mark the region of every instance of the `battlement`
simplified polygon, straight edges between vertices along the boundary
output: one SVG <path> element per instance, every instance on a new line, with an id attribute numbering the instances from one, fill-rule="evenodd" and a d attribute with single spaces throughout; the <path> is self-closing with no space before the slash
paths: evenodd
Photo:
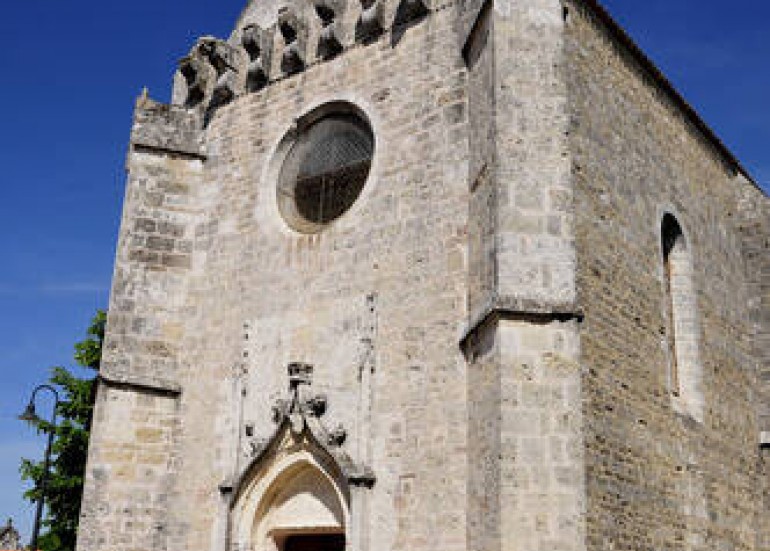
<path id="1" fill-rule="evenodd" d="M 230 102 L 238 96 L 259 91 L 272 83 L 302 72 L 309 66 L 331 60 L 350 48 L 371 43 L 391 33 L 395 41 L 399 31 L 424 19 L 433 11 L 446 7 L 440 0 L 313 0 L 309 2 L 291 2 L 267 3 L 252 1 L 241 16 L 235 29 L 228 40 L 207 36 L 199 38 L 186 57 L 181 59 L 174 79 L 173 104 L 208 113 Z"/>

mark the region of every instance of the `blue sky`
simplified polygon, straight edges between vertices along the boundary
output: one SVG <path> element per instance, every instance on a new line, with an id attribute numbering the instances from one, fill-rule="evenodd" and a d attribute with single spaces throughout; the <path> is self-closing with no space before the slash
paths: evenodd
<path id="1" fill-rule="evenodd" d="M 37 2 L 13 2 L 4 7 L 0 33 L 6 39 L 0 51 L 0 69 L 3 75 L 0 98 L 5 109 L 0 136 L 0 195 L 0 249 L 4 251 L 0 283 L 0 367 L 4 381 L 0 389 L 0 521 L 13 516 L 27 538 L 32 516 L 31 508 L 22 502 L 17 470 L 20 456 L 37 457 L 42 453 L 43 440 L 15 419 L 33 387 L 45 379 L 51 365 L 71 365 L 72 344 L 81 338 L 95 309 L 106 306 L 123 191 L 125 154 L 133 101 L 145 85 L 156 99 L 168 100 L 175 62 L 184 55 L 196 37 L 207 33 L 225 37 L 243 5 L 241 0 L 188 0 L 184 2 L 134 0 L 125 3 L 87 0 Z M 734 0 L 728 4 L 715 0 L 605 0 L 608 7 L 760 182 L 770 183 L 770 23 L 770 3 L 765 0 Z"/>

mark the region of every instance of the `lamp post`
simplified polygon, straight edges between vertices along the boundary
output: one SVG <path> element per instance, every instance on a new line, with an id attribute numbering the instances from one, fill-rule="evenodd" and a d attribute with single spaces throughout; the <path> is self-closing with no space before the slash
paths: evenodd
<path id="1" fill-rule="evenodd" d="M 59 395 L 56 389 L 49 385 L 43 384 L 35 388 L 30 398 L 30 400 L 23 414 L 19 416 L 20 420 L 34 424 L 41 421 L 35 410 L 35 402 L 38 392 L 42 390 L 46 390 L 52 393 L 54 397 L 54 406 L 50 423 L 51 427 L 48 437 L 44 460 L 44 468 L 42 477 L 40 481 L 40 495 L 37 501 L 36 511 L 30 547 L 30 551 L 37 551 L 37 545 L 44 504 L 50 465 L 50 457 L 54 434 L 59 403 Z"/>

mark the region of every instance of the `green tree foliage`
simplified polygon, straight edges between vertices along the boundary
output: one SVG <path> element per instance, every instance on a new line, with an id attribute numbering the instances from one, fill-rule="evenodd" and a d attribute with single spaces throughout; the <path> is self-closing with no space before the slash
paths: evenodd
<path id="1" fill-rule="evenodd" d="M 50 472 L 46 486 L 45 496 L 46 510 L 37 546 L 43 551 L 74 551 L 87 455 L 90 427 L 96 387 L 96 373 L 91 377 L 80 378 L 64 367 L 54 367 L 49 382 L 59 390 L 60 398 L 57 426 L 53 428 L 47 420 L 35 423 L 38 432 L 47 434 L 54 432 Z M 98 372 L 100 365 L 106 317 L 105 312 L 98 311 L 87 331 L 88 337 L 75 345 L 74 359 L 79 366 Z M 23 459 L 21 469 L 22 479 L 31 481 L 34 487 L 24 494 L 27 500 L 35 502 L 40 498 L 44 462 Z"/>

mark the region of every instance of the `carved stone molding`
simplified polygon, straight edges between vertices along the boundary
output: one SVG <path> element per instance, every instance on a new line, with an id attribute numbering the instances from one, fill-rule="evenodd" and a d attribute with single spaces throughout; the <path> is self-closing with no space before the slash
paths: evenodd
<path id="1" fill-rule="evenodd" d="M 326 395 L 311 393 L 314 366 L 306 363 L 290 363 L 287 369 L 289 384 L 289 397 L 275 400 L 272 407 L 272 420 L 278 427 L 273 437 L 268 439 L 256 436 L 251 425 L 243 427 L 246 438 L 246 456 L 254 463 L 264 456 L 274 444 L 282 438 L 281 434 L 287 431 L 296 439 L 307 433 L 313 441 L 333 459 L 352 485 L 371 487 L 376 479 L 370 468 L 356 464 L 344 449 L 348 436 L 348 430 L 340 423 L 330 425 L 324 421 L 328 408 L 328 399 Z"/>

